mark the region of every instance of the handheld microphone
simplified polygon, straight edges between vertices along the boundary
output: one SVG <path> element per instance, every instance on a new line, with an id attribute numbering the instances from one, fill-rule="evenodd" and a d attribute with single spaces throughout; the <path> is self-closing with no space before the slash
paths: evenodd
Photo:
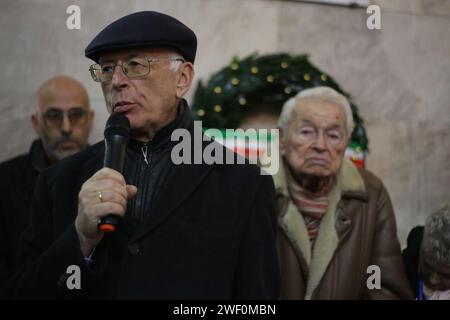
<path id="1" fill-rule="evenodd" d="M 115 113 L 110 116 L 107 121 L 104 133 L 105 140 L 105 145 L 104 166 L 115 170 L 122 173 L 125 157 L 126 147 L 130 134 L 130 123 L 127 117 L 121 113 Z M 116 231 L 118 220 L 118 216 L 111 214 L 102 218 L 97 226 L 99 230 L 108 233 Z"/>

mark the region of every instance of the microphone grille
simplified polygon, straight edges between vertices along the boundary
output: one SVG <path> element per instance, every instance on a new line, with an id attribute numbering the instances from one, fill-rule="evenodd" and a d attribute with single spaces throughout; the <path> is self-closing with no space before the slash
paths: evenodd
<path id="1" fill-rule="evenodd" d="M 105 129 L 104 134 L 105 138 L 110 136 L 117 135 L 129 138 L 130 130 L 130 124 L 129 120 L 124 114 L 120 113 L 114 113 L 108 118 Z"/>

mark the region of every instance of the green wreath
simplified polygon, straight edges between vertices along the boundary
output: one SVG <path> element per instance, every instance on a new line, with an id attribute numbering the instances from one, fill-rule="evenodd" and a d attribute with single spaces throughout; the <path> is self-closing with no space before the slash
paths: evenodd
<path id="1" fill-rule="evenodd" d="M 246 114 L 257 111 L 262 108 L 279 114 L 285 101 L 304 89 L 319 86 L 328 86 L 345 95 L 351 103 L 355 126 L 352 135 L 352 141 L 350 147 L 354 149 L 360 149 L 365 152 L 368 148 L 368 140 L 363 120 L 359 115 L 356 106 L 352 103 L 349 95 L 341 89 L 334 79 L 310 63 L 307 54 L 291 55 L 284 53 L 259 56 L 255 53 L 241 60 L 237 57 L 233 58 L 230 64 L 211 76 L 205 84 L 200 80 L 194 94 L 193 107 L 193 113 L 194 119 L 202 121 L 204 127 L 211 128 L 237 128 Z"/>

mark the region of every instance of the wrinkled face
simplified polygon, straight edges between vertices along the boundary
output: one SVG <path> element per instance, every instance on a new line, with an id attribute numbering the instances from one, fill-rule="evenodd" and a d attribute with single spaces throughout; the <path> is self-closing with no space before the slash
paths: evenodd
<path id="1" fill-rule="evenodd" d="M 92 127 L 93 113 L 89 107 L 89 103 L 86 91 L 79 84 L 66 79 L 60 79 L 48 84 L 48 86 L 42 89 L 37 96 L 37 110 L 32 117 L 32 123 L 35 130 L 41 139 L 48 158 L 52 161 L 57 161 L 75 153 L 86 147 L 88 143 L 88 138 Z"/>
<path id="2" fill-rule="evenodd" d="M 120 65 L 130 61 L 134 58 L 165 58 L 157 62 L 150 62 L 150 72 L 145 76 L 139 78 L 129 79 L 120 66 L 115 67 L 111 81 L 102 82 L 102 88 L 109 113 L 120 112 L 127 116 L 130 121 L 133 137 L 142 140 L 148 140 L 150 132 L 154 132 L 174 119 L 176 115 L 179 101 L 189 88 L 191 79 L 187 79 L 185 72 L 186 64 L 192 73 L 187 76 L 188 78 L 193 76 L 192 64 L 184 61 L 175 72 L 171 66 L 171 61 L 166 58 L 177 57 L 181 55 L 169 50 L 159 49 L 126 49 L 102 54 L 99 63 L 102 67 L 111 63 Z"/>
<path id="3" fill-rule="evenodd" d="M 286 132 L 281 131 L 281 151 L 290 167 L 296 172 L 302 174 L 306 174 L 321 177 L 328 177 L 336 175 L 341 165 L 347 145 L 348 137 L 346 130 L 346 116 L 344 111 L 340 107 L 325 100 L 314 98 L 302 100 L 294 109 Z"/>

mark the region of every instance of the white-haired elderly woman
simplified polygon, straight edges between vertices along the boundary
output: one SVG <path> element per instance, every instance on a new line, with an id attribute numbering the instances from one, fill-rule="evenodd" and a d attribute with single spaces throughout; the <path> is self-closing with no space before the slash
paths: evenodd
<path id="1" fill-rule="evenodd" d="M 450 300 L 450 207 L 445 205 L 428 217 L 424 228 L 424 232 L 420 251 L 419 266 L 419 273 L 421 280 L 419 287 L 419 292 L 418 299 L 423 300 L 427 299 L 432 300 Z"/>
<path id="2" fill-rule="evenodd" d="M 394 213 L 388 193 L 380 180 L 368 171 L 357 168 L 343 156 L 350 140 L 353 126 L 352 113 L 348 99 L 329 87 L 317 87 L 303 91 L 285 103 L 279 120 L 280 136 L 280 152 L 282 156 L 282 168 L 274 178 L 278 197 L 279 247 L 281 274 L 281 299 L 409 299 L 413 296 L 404 271 L 400 245 L 397 237 Z"/>

